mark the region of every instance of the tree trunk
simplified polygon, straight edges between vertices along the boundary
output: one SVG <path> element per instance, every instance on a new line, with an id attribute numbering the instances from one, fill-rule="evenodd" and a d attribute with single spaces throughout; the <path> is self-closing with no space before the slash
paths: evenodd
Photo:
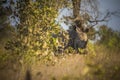
<path id="1" fill-rule="evenodd" d="M 75 18 L 80 15 L 79 12 L 80 12 L 80 8 L 81 0 L 72 0 L 73 8 L 73 14 L 74 18 Z"/>

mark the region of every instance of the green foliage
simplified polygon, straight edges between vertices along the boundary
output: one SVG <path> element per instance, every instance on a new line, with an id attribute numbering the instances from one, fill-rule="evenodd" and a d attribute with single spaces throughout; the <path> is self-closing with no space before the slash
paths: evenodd
<path id="1" fill-rule="evenodd" d="M 106 26 L 101 26 L 99 31 L 100 37 L 101 35 L 101 40 L 98 42 L 101 43 L 105 46 L 111 49 L 116 49 L 117 50 L 118 49 L 119 51 L 120 45 L 120 34 L 119 36 L 120 32 L 116 31 L 114 31 L 110 28 L 109 28 Z"/>
<path id="2" fill-rule="evenodd" d="M 89 41 L 87 46 L 87 50 L 90 55 L 92 56 L 90 57 L 95 57 L 96 55 L 95 49 L 95 45 Z"/>
<path id="3" fill-rule="evenodd" d="M 11 52 L 16 54 L 16 52 L 19 56 L 23 56 L 24 60 L 27 61 L 31 62 L 30 58 L 31 60 L 32 58 L 30 57 L 41 55 L 39 56 L 44 56 L 44 58 L 48 58 L 49 61 L 50 59 L 50 55 L 54 53 L 58 50 L 58 46 L 62 46 L 63 48 L 64 44 L 62 42 L 63 38 L 66 34 L 65 31 L 64 31 L 60 29 L 59 24 L 58 25 L 55 21 L 56 16 L 57 18 L 58 13 L 56 9 L 56 4 L 59 4 L 57 3 L 51 3 L 56 1 L 54 0 L 52 0 L 49 4 L 49 1 L 41 0 L 40 2 L 38 1 L 35 2 L 31 1 L 28 2 L 23 4 L 24 3 L 21 3 L 22 7 L 25 5 L 24 8 L 21 8 L 20 9 L 20 15 L 21 23 L 18 27 L 16 37 L 14 40 L 8 42 L 6 47 L 13 51 Z M 62 33 L 60 32 L 62 31 Z"/>
<path id="4" fill-rule="evenodd" d="M 69 47 L 63 52 L 68 53 L 75 53 L 75 50 L 71 47 Z"/>
<path id="5" fill-rule="evenodd" d="M 96 32 L 95 28 L 91 27 L 89 30 L 88 34 L 87 32 L 88 38 L 88 39 L 92 40 L 96 38 L 95 37 Z"/>

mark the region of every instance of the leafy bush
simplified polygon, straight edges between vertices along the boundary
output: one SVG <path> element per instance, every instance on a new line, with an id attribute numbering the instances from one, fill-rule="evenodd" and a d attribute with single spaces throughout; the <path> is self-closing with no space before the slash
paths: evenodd
<path id="1" fill-rule="evenodd" d="M 34 2 L 32 1 L 24 3 L 20 3 L 20 5 L 25 8 L 20 8 L 20 17 L 21 23 L 18 27 L 15 39 L 11 41 L 11 40 L 6 44 L 6 48 L 11 50 L 12 52 L 13 53 L 18 54 L 20 56 L 25 56 L 23 57 L 27 60 L 25 61 L 30 61 L 27 59 L 32 59 L 29 57 L 41 55 L 42 56 L 47 56 L 53 54 L 57 52 L 59 46 L 63 46 L 62 47 L 64 46 L 63 41 L 65 36 L 66 38 L 66 32 L 64 30 L 60 29 L 59 24 L 58 25 L 55 21 L 56 16 L 57 18 L 58 13 L 56 9 L 56 4 L 58 3 L 51 3 L 55 1 L 53 0 L 50 3 L 43 0 L 39 2 L 39 1 Z"/>
<path id="2" fill-rule="evenodd" d="M 99 32 L 99 34 L 101 38 L 98 42 L 98 43 L 102 44 L 108 48 L 118 50 L 120 49 L 120 32 L 112 30 L 113 29 L 106 27 L 108 26 L 101 26 Z"/>

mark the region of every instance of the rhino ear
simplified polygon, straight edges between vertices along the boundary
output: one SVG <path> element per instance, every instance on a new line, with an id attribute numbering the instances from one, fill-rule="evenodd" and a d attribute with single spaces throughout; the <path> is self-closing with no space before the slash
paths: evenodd
<path id="1" fill-rule="evenodd" d="M 86 28 L 85 31 L 86 33 L 89 32 L 89 28 Z"/>
<path id="2" fill-rule="evenodd" d="M 86 33 L 89 32 L 89 28 L 82 28 L 82 31 Z"/>

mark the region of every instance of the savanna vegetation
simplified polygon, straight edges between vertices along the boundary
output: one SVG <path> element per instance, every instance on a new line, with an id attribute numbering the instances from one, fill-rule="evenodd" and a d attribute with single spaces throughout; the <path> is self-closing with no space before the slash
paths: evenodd
<path id="1" fill-rule="evenodd" d="M 103 19 L 99 19 L 98 17 L 99 12 L 97 7 L 97 1 L 95 0 L 57 0 L 8 0 L 4 1 L 0 1 L 0 80 L 119 80 L 120 78 L 119 74 L 120 74 L 120 46 L 120 32 L 113 30 L 106 25 L 97 25 L 99 22 L 108 21 L 108 17 L 111 16 L 110 12 L 107 12 Z M 69 16 L 65 16 L 61 19 L 67 24 L 71 24 L 69 30 L 64 30 L 60 25 L 59 21 L 56 20 L 60 14 L 60 10 L 65 9 L 63 8 L 67 8 L 73 11 L 73 15 Z M 87 3 L 89 8 L 89 9 L 85 8 Z M 93 15 L 90 15 L 89 11 L 93 12 Z M 94 29 L 98 26 L 98 30 Z M 69 23 L 70 20 L 73 23 Z M 6 5 L 6 3 L 10 3 Z"/>

